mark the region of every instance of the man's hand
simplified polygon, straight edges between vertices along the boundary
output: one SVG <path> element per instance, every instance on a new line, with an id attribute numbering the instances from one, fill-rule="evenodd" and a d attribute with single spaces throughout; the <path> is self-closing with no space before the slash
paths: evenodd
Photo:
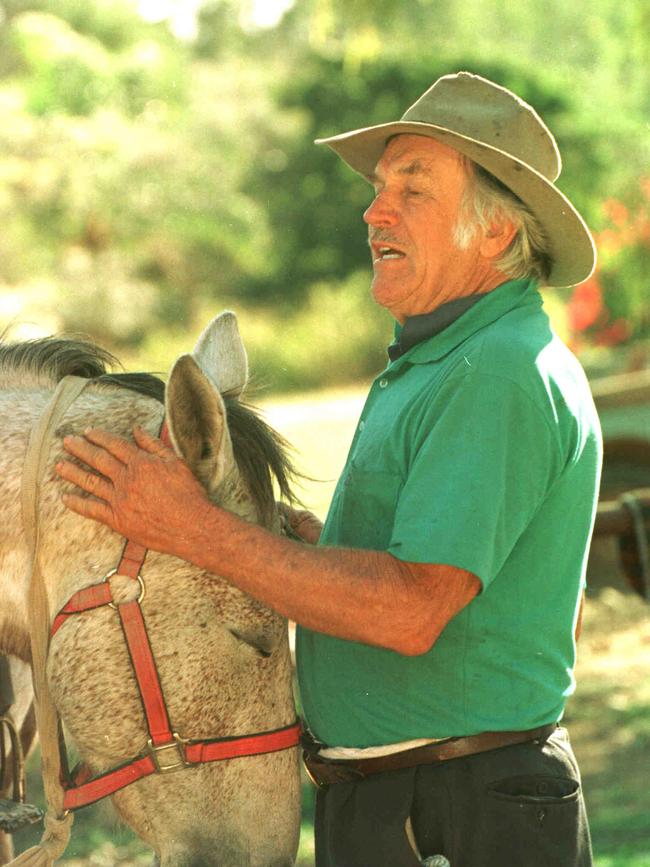
<path id="1" fill-rule="evenodd" d="M 295 535 L 305 542 L 314 545 L 318 543 L 323 525 L 316 515 L 309 511 L 303 510 L 296 510 L 284 503 L 278 503 L 278 508 L 282 519 Z"/>
<path id="2" fill-rule="evenodd" d="M 93 472 L 68 461 L 57 463 L 56 470 L 62 478 L 76 485 L 93 496 L 85 497 L 74 494 L 63 494 L 63 501 L 68 508 L 81 515 L 106 524 L 118 533 L 140 544 L 161 552 L 182 556 L 189 529 L 196 526 L 212 507 L 204 490 L 185 463 L 166 445 L 140 428 L 134 428 L 135 444 L 102 430 L 88 429 L 83 437 L 69 436 L 64 439 L 64 448 L 90 468 Z"/>

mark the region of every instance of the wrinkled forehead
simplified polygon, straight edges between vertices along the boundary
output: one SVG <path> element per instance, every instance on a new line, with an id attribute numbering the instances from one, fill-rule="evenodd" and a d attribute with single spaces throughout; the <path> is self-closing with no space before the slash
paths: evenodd
<path id="1" fill-rule="evenodd" d="M 381 157 L 376 165 L 374 175 L 370 178 L 371 182 L 384 179 L 387 174 L 394 173 L 401 175 L 420 175 L 434 178 L 451 170 L 455 175 L 460 170 L 464 173 L 466 168 L 467 160 L 461 153 L 429 136 L 410 134 L 402 134 L 391 137 L 388 141 Z"/>

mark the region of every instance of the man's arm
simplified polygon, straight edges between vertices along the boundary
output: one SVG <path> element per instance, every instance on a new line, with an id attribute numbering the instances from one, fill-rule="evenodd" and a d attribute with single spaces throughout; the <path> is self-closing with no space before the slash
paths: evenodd
<path id="1" fill-rule="evenodd" d="M 305 546 L 272 534 L 216 507 L 211 507 L 202 523 L 187 540 L 180 556 L 211 572 L 223 576 L 251 595 L 293 620 L 310 629 L 350 640 L 387 647 L 405 655 L 416 655 L 428 651 L 450 619 L 474 597 L 479 589 L 478 579 L 463 570 L 437 565 L 405 563 L 384 552 Z"/>
<path id="2" fill-rule="evenodd" d="M 115 531 L 153 549 L 179 557 L 207 571 L 223 577 L 284 616 L 308 628 L 337 637 L 388 648 L 409 656 L 427 652 L 450 620 L 479 592 L 480 582 L 472 573 L 448 565 L 405 563 L 385 552 L 307 546 L 275 535 L 210 503 L 205 493 L 185 464 L 158 440 L 139 430 L 135 431 L 136 445 L 101 431 L 88 432 L 86 438 L 70 437 L 65 440 L 66 449 L 97 472 L 91 473 L 66 461 L 56 467 L 61 476 L 95 496 L 91 499 L 72 495 L 63 497 L 69 509 L 110 525 Z"/>

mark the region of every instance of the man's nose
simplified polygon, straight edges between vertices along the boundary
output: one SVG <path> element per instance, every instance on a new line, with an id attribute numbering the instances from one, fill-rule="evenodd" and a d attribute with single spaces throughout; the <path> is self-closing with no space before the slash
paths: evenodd
<path id="1" fill-rule="evenodd" d="M 379 228 L 382 227 L 394 226 L 399 220 L 398 214 L 389 197 L 384 190 L 375 196 L 372 202 L 363 215 L 364 221 L 370 226 Z"/>

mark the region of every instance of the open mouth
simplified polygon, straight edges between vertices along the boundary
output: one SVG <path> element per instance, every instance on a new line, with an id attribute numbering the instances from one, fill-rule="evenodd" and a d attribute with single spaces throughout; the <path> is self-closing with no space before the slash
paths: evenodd
<path id="1" fill-rule="evenodd" d="M 393 260 L 405 258 L 405 254 L 402 252 L 396 249 L 386 245 L 377 246 L 373 246 L 375 253 L 374 261 L 380 261 Z"/>

